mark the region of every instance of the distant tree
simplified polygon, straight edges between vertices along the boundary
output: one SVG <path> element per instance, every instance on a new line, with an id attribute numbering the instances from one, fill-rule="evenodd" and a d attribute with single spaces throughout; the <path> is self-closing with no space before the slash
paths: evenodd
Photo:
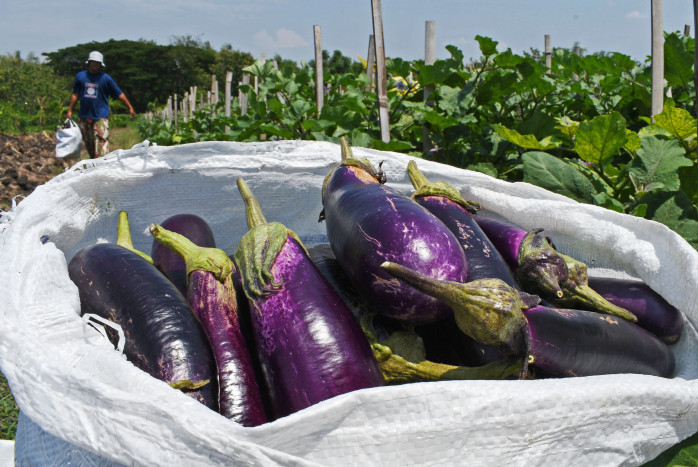
<path id="1" fill-rule="evenodd" d="M 331 56 L 327 50 L 322 50 L 323 62 L 323 72 L 331 74 L 359 73 L 363 70 L 363 66 L 359 61 L 354 61 L 349 57 L 343 55 L 339 50 L 335 50 Z M 308 65 L 312 68 L 315 68 L 315 60 L 311 60 Z"/>

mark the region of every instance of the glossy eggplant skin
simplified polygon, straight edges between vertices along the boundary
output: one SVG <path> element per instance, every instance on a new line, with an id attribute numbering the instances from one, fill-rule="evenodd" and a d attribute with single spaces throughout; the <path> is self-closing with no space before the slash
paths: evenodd
<path id="1" fill-rule="evenodd" d="M 644 374 L 668 378 L 673 376 L 675 369 L 675 357 L 670 348 L 656 336 L 637 325 L 613 316 L 578 310 L 549 308 L 544 306 L 537 306 L 523 311 L 528 324 L 529 334 L 529 364 L 546 376 L 562 377 L 628 373 Z"/>
<path id="2" fill-rule="evenodd" d="M 519 266 L 518 260 L 520 247 L 521 243 L 528 232 L 521 228 L 510 223 L 491 217 L 479 214 L 475 219 L 481 229 L 500 253 L 511 269 L 512 271 L 516 271 Z"/>
<path id="3" fill-rule="evenodd" d="M 216 247 L 215 240 L 212 230 L 206 221 L 200 217 L 194 214 L 183 213 L 172 216 L 163 221 L 160 226 L 166 229 L 183 235 L 197 245 L 203 247 Z M 183 295 L 186 295 L 187 279 L 186 267 L 183 259 L 171 250 L 154 239 L 151 250 L 151 257 L 155 266 L 167 277 L 172 281 Z"/>
<path id="4" fill-rule="evenodd" d="M 671 305 L 660 295 L 648 286 L 645 282 L 635 279 L 631 279 L 596 277 L 588 277 L 589 286 L 610 302 L 626 309 L 639 318 L 637 324 L 656 335 L 668 344 L 675 343 L 680 337 L 684 323 L 682 314 L 678 309 Z"/>
<path id="5" fill-rule="evenodd" d="M 243 426 L 251 427 L 266 423 L 267 419 L 260 389 L 257 382 L 250 352 L 241 329 L 233 275 L 229 274 L 223 281 L 219 281 L 211 272 L 198 269 L 189 274 L 187 297 L 211 344 L 218 372 L 219 398 L 220 413 Z"/>
<path id="6" fill-rule="evenodd" d="M 260 362 L 270 395 L 273 413 L 276 418 L 285 416 L 332 397 L 355 390 L 383 385 L 384 381 L 368 342 L 355 318 L 334 290 L 324 279 L 296 239 L 289 236 L 273 264 L 271 270 L 275 282 L 282 283 L 282 287 L 273 293 L 253 298 L 250 302 L 251 321 Z"/>
<path id="7" fill-rule="evenodd" d="M 103 243 L 92 245 L 82 249 L 72 258 L 68 266 L 69 276 L 78 288 L 81 306 L 81 314 L 93 313 L 119 324 L 123 329 L 126 340 L 124 351 L 125 357 L 137 367 L 154 377 L 170 384 L 186 382 L 199 383 L 208 382 L 197 389 L 184 392 L 213 410 L 218 411 L 217 382 L 216 367 L 208 341 L 185 298 L 165 276 L 141 256 L 118 245 Z"/>
<path id="8" fill-rule="evenodd" d="M 420 196 L 414 200 L 437 217 L 452 231 L 464 249 L 467 258 L 469 270 L 469 280 L 496 278 L 503 280 L 509 286 L 519 288 L 511 269 L 499 251 L 483 231 L 476 221 L 477 215 L 469 212 L 462 206 L 444 196 Z"/>
<path id="9" fill-rule="evenodd" d="M 380 183 L 363 169 L 352 166 L 342 165 L 334 170 L 327 178 L 323 192 L 324 215 L 329 242 L 336 257 L 355 288 L 363 293 L 375 310 L 389 317 L 417 324 L 423 324 L 440 320 L 452 313 L 449 307 L 394 278 L 379 266 L 385 261 L 397 262 L 436 278 L 461 282 L 468 281 L 468 263 L 464 251 L 451 231 L 435 216 L 403 194 Z"/>

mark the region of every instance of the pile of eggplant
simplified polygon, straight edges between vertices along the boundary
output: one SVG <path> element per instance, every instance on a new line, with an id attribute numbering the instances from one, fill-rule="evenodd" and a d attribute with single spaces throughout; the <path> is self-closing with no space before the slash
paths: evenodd
<path id="1" fill-rule="evenodd" d="M 120 212 L 116 243 L 93 244 L 79 251 L 69 262 L 69 276 L 78 287 L 82 314 L 96 314 L 121 326 L 125 338 L 124 355 L 133 365 L 243 426 L 255 426 L 283 417 L 340 394 L 383 385 L 459 379 L 523 379 L 637 373 L 669 378 L 675 373 L 675 358 L 670 346 L 681 337 L 683 315 L 641 281 L 588 277 L 585 264 L 559 252 L 541 229 L 527 231 L 505 221 L 480 214 L 478 203 L 464 200 L 456 188 L 442 182 L 429 182 L 411 160 L 407 171 L 416 191 L 410 197 L 388 186 L 383 171 L 364 159 L 354 158 L 347 142 L 342 140 L 342 162 L 330 171 L 323 184 L 321 222 L 325 223 L 329 243 L 305 248 L 298 235 L 279 222 L 266 221 L 261 207 L 243 178 L 236 181 L 245 209 L 248 230 L 232 256 L 217 248 L 213 234 L 205 219 L 186 212 L 149 227 L 154 241 L 149 255 L 133 248 L 127 212 Z"/>

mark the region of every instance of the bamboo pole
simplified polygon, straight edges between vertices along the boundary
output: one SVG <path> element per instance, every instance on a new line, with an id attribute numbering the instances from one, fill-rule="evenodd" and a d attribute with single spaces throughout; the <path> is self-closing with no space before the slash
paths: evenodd
<path id="1" fill-rule="evenodd" d="M 698 52 L 695 52 L 694 53 L 694 89 L 698 89 Z M 698 0 L 693 0 L 694 14 L 694 30 L 698 32 Z M 698 33 L 694 39 L 694 50 L 698 51 Z M 696 99 L 694 112 L 698 120 L 698 99 Z"/>
<path id="2" fill-rule="evenodd" d="M 324 92 L 323 69 L 322 44 L 321 29 L 320 25 L 313 25 L 314 39 L 315 61 L 315 79 L 316 101 L 316 106 L 319 114 L 321 112 L 324 102 Z"/>
<path id="3" fill-rule="evenodd" d="M 551 71 L 552 65 L 552 53 L 551 40 L 550 35 L 545 34 L 544 38 L 545 64 L 549 72 Z"/>
<path id="4" fill-rule="evenodd" d="M 245 93 L 241 93 L 240 95 L 241 115 L 246 115 L 247 113 L 248 101 L 247 97 Z M 248 72 L 243 72 L 242 83 L 240 84 L 247 85 L 248 85 L 250 80 L 250 76 Z"/>
<path id="5" fill-rule="evenodd" d="M 652 0 L 651 5 L 652 43 L 651 47 L 652 69 L 651 92 L 651 116 L 653 122 L 654 117 L 662 112 L 663 108 L 664 76 L 664 48 L 663 25 L 663 11 L 662 0 Z"/>
<path id="6" fill-rule="evenodd" d="M 172 96 L 168 96 L 165 112 L 165 117 L 168 123 L 172 123 Z"/>
<path id="7" fill-rule="evenodd" d="M 367 55 L 367 68 L 366 72 L 369 77 L 369 92 L 373 92 L 376 75 L 375 70 L 375 62 L 376 56 L 374 35 L 371 34 L 369 37 L 369 43 Z"/>
<path id="8" fill-rule="evenodd" d="M 224 105 L 225 117 L 230 117 L 231 113 L 232 86 L 232 79 L 233 75 L 232 71 L 226 71 L 225 88 L 225 103 Z M 226 124 L 225 129 L 225 133 L 228 134 L 230 133 L 230 126 Z"/>
<path id="9" fill-rule="evenodd" d="M 178 100 L 178 95 L 174 93 L 174 102 L 173 106 L 174 114 L 174 126 L 176 130 L 178 127 Z"/>
<path id="10" fill-rule="evenodd" d="M 436 58 L 436 26 L 435 21 L 425 21 L 425 65 L 434 65 Z M 428 153 L 433 147 L 433 143 L 431 140 L 428 127 L 425 124 L 422 128 L 423 142 L 423 152 Z M 427 106 L 432 107 L 434 102 L 428 98 L 434 89 L 434 85 L 429 85 L 424 87 L 424 101 Z"/>
<path id="11" fill-rule="evenodd" d="M 381 140 L 386 143 L 390 141 L 389 122 L 389 107 L 387 97 L 387 74 L 385 66 L 385 56 L 382 19 L 381 0 L 371 0 L 372 8 L 373 28 L 376 52 L 377 82 L 377 93 L 379 109 L 379 119 L 381 136 Z"/>

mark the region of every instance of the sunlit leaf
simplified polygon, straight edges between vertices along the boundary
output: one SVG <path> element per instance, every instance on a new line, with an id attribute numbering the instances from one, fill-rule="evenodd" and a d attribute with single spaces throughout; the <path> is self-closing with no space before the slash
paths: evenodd
<path id="1" fill-rule="evenodd" d="M 559 146 L 559 143 L 552 141 L 550 137 L 544 139 L 540 141 L 533 135 L 522 135 L 515 130 L 510 129 L 498 124 L 492 125 L 492 127 L 499 136 L 517 145 L 526 149 L 540 150 L 542 151 L 552 149 Z"/>
<path id="2" fill-rule="evenodd" d="M 687 110 L 670 106 L 664 106 L 662 113 L 655 116 L 655 124 L 677 138 L 686 140 L 696 136 L 698 129 L 696 120 Z"/>
<path id="3" fill-rule="evenodd" d="M 625 144 L 627 139 L 626 132 L 626 120 L 617 112 L 613 112 L 609 114 L 599 116 L 589 121 L 581 122 L 577 132 L 576 139 L 576 143 L 574 148 L 582 160 L 598 164 L 603 165 L 617 154 L 619 150 Z"/>

